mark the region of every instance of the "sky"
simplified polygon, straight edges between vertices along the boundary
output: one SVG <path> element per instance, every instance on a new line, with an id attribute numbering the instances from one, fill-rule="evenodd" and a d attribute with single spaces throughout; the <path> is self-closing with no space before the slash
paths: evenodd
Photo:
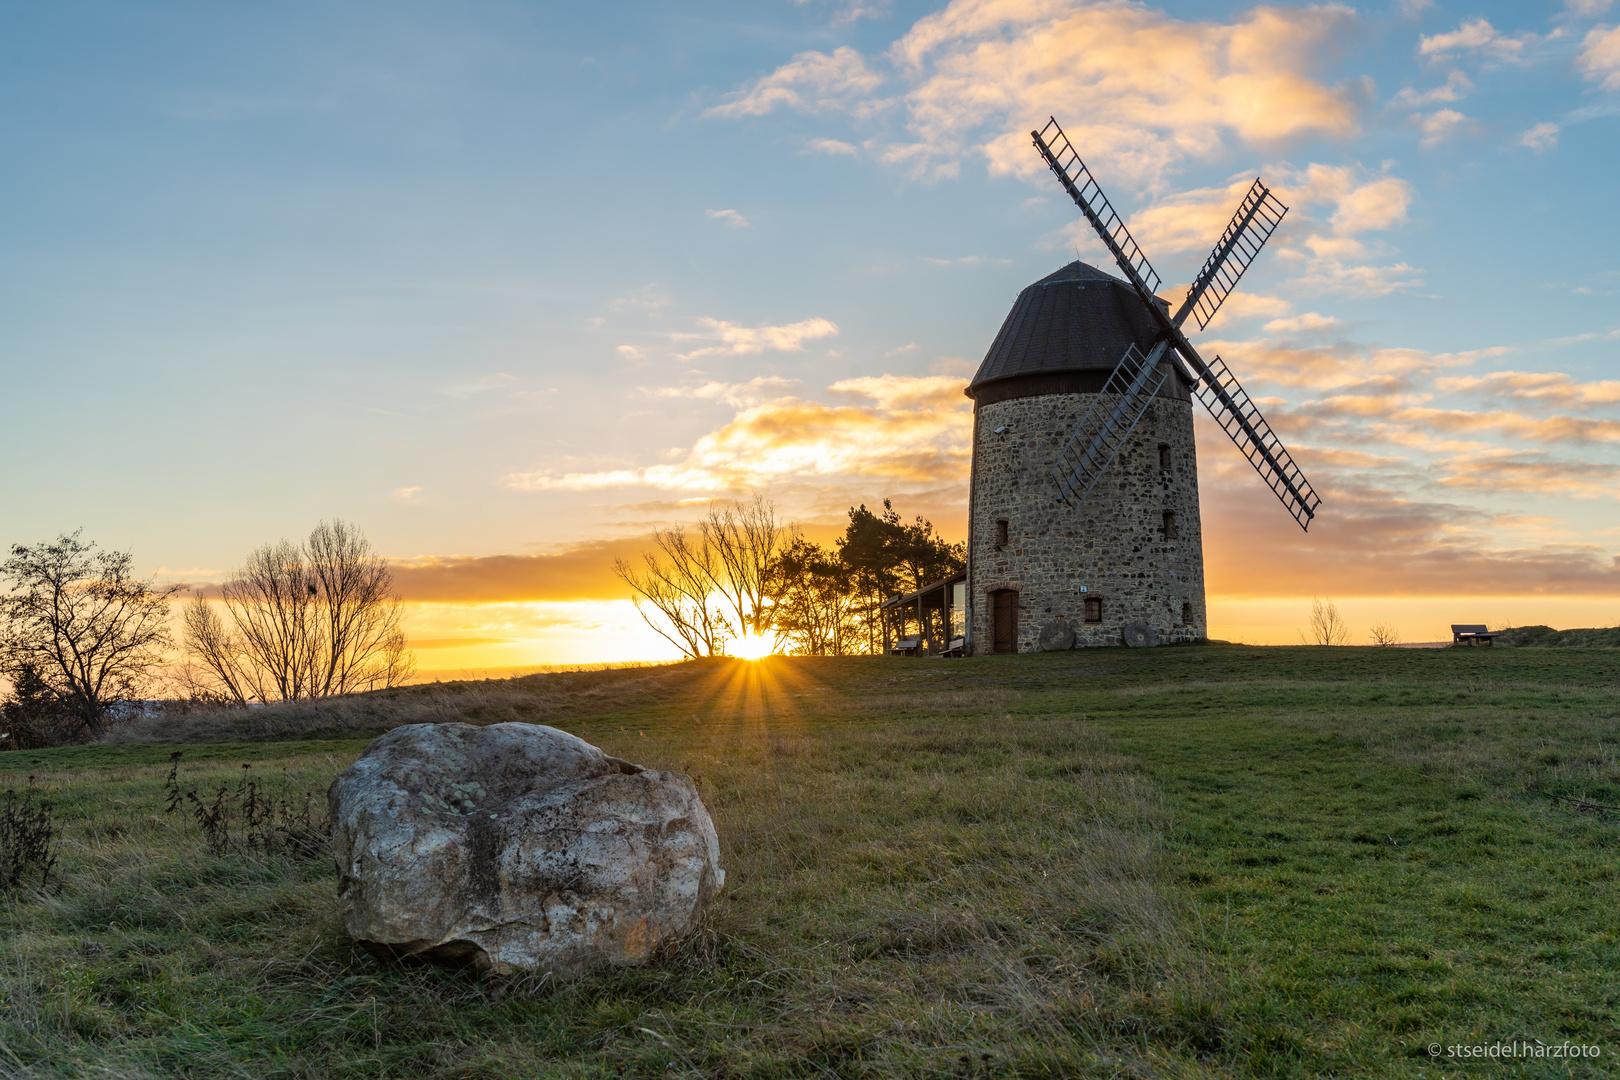
<path id="1" fill-rule="evenodd" d="M 1032 149 L 1028 132 L 1057 116 L 1176 297 L 1257 175 L 1292 209 L 1198 348 L 1227 360 L 1324 499 L 1309 533 L 1301 532 L 1206 416 L 1198 428 L 1211 635 L 1256 643 L 1295 642 L 1315 596 L 1333 598 L 1360 641 L 1374 622 L 1393 622 L 1408 641 L 1433 640 L 1450 622 L 1620 624 L 1620 261 L 1614 175 L 1620 160 L 1620 5 L 1400 3 L 1363 6 L 859 0 L 585 4 L 452 3 L 64 3 L 0 7 L 0 541 L 31 544 L 77 528 L 166 582 L 218 582 L 253 548 L 338 516 L 356 523 L 396 565 L 420 668 L 432 673 L 671 656 L 637 618 L 609 567 L 658 525 L 697 518 L 711 501 L 763 492 L 815 539 L 831 539 L 853 505 L 884 500 L 964 537 L 971 405 L 961 393 L 1021 288 L 1071 260 L 1109 261 Z"/>

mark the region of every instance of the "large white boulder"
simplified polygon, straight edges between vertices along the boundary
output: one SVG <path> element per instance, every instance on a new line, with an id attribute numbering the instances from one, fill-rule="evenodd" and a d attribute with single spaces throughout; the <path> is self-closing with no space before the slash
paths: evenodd
<path id="1" fill-rule="evenodd" d="M 400 726 L 375 740 L 329 788 L 333 853 L 341 876 L 339 904 L 348 932 L 379 957 L 417 959 L 502 973 L 574 970 L 601 964 L 643 961 L 655 946 L 685 934 L 724 884 L 716 832 L 689 776 L 651 770 L 614 758 L 575 736 L 549 727 L 517 723 L 478 726 L 450 723 Z"/>

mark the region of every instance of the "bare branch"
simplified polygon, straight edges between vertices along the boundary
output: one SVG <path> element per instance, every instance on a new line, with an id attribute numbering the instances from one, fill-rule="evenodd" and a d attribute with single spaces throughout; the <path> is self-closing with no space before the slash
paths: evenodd
<path id="1" fill-rule="evenodd" d="M 315 698 L 400 685 L 412 673 L 415 664 L 402 628 L 403 599 L 393 591 L 391 570 L 356 527 L 344 521 L 318 524 L 303 548 L 284 540 L 255 549 L 221 589 L 224 618 L 195 606 L 186 613 L 185 638 L 187 653 L 213 675 L 214 690 L 241 702 Z"/>
<path id="2" fill-rule="evenodd" d="M 171 640 L 166 622 L 171 589 L 160 589 L 132 575 L 133 558 L 128 552 L 103 552 L 74 533 L 50 543 L 12 547 L 10 556 L 0 567 L 0 579 L 9 583 L 8 595 L 0 598 L 0 672 L 19 683 L 25 675 L 72 709 L 82 727 L 98 738 L 104 733 L 106 716 L 114 703 L 137 698 L 149 686 Z"/>

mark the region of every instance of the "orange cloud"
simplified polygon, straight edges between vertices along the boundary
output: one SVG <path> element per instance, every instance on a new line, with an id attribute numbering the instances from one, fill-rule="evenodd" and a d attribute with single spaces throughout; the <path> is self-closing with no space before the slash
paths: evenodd
<path id="1" fill-rule="evenodd" d="M 1451 432 L 1496 431 L 1509 436 L 1536 442 L 1620 442 L 1620 421 L 1564 416 L 1537 418 L 1505 410 L 1478 412 L 1452 409 L 1409 408 L 1394 410 L 1388 414 L 1391 420 Z"/>
<path id="2" fill-rule="evenodd" d="M 553 554 L 471 557 L 449 556 L 391 560 L 396 587 L 409 603 L 487 603 L 520 601 L 604 599 L 626 596 L 623 584 L 611 572 L 615 558 L 634 558 L 647 544 L 642 536 L 585 543 Z"/>
<path id="3" fill-rule="evenodd" d="M 904 486 L 965 485 L 971 427 L 971 404 L 962 394 L 964 380 L 955 376 L 908 377 L 887 375 L 847 380 L 830 386 L 829 392 L 857 400 L 840 406 L 787 396 L 741 409 L 731 422 L 697 440 L 682 460 L 675 463 L 560 474 L 544 471 L 512 474 L 503 479 L 507 486 L 520 491 L 583 490 L 635 486 L 717 495 L 796 484 L 867 478 Z"/>
<path id="4" fill-rule="evenodd" d="M 1200 345 L 1200 352 L 1223 355 L 1243 380 L 1253 375 L 1281 385 L 1308 389 L 1349 391 L 1373 389 L 1384 395 L 1415 391 L 1421 378 L 1460 362 L 1455 356 L 1398 348 L 1360 348 L 1347 344 L 1304 348 L 1280 346 L 1265 340 L 1253 341 L 1211 340 Z M 1280 320 L 1282 332 L 1322 325 L 1320 316 L 1310 314 L 1295 320 Z"/>
<path id="5" fill-rule="evenodd" d="M 1448 391 L 1481 392 L 1540 402 L 1544 401 L 1567 407 L 1620 403 L 1620 380 L 1604 380 L 1589 382 L 1579 382 L 1567 374 L 1555 372 L 1500 371 L 1482 376 L 1453 377 L 1436 380 L 1437 389 Z"/>
<path id="6" fill-rule="evenodd" d="M 1036 173 L 1040 163 L 1029 154 L 1026 131 L 1043 123 L 1050 112 L 1082 118 L 1070 132 L 1077 144 L 1109 159 L 1112 170 L 1154 185 L 1183 158 L 1212 156 L 1228 133 L 1246 142 L 1268 145 L 1303 135 L 1349 136 L 1359 128 L 1359 93 L 1325 85 L 1313 76 L 1335 37 L 1357 21 L 1353 10 L 1339 5 L 1251 9 L 1229 24 L 1183 22 L 1136 4 L 1115 2 L 1079 6 L 1059 0 L 956 0 L 944 10 L 921 19 L 889 50 L 889 57 L 914 85 L 906 97 L 912 132 L 930 156 L 959 156 L 970 131 L 1000 129 L 978 147 L 997 172 Z"/>
<path id="7" fill-rule="evenodd" d="M 1595 543 L 1547 543 L 1531 546 L 1503 546 L 1495 537 L 1525 523 L 1488 514 L 1464 505 L 1426 500 L 1372 484 L 1336 481 L 1305 462 L 1325 502 L 1309 532 L 1301 535 L 1235 449 L 1201 433 L 1199 445 L 1207 587 L 1212 599 L 1315 596 L 1354 597 L 1474 596 L 1487 589 L 1494 595 L 1620 596 L 1620 561 Z"/>
<path id="8" fill-rule="evenodd" d="M 888 144 L 879 156 L 920 176 L 953 174 L 961 157 L 974 152 L 985 154 L 995 172 L 1035 173 L 1040 167 L 1028 152 L 1026 132 L 1053 112 L 1086 118 L 1074 130 L 1077 143 L 1107 156 L 1114 168 L 1134 181 L 1155 184 L 1185 158 L 1212 156 L 1227 135 L 1264 146 L 1303 136 L 1345 137 L 1357 132 L 1364 91 L 1360 85 L 1329 87 L 1315 76 L 1336 39 L 1358 21 L 1352 9 L 1334 3 L 1295 8 L 1256 7 L 1230 23 L 1186 22 L 1123 0 L 1083 5 L 1064 0 L 954 0 L 944 10 L 922 18 L 888 50 L 886 59 L 901 83 L 911 142 Z M 736 92 L 707 114 L 735 118 L 763 115 L 778 108 L 872 116 L 896 100 L 876 96 L 886 80 L 860 53 L 846 46 L 829 53 L 806 52 Z"/>
<path id="9" fill-rule="evenodd" d="M 1615 479 L 1620 473 L 1620 467 L 1610 463 L 1550 460 L 1540 456 L 1538 451 L 1517 452 L 1498 450 L 1490 453 L 1464 455 L 1441 461 L 1440 466 L 1445 472 L 1438 482 L 1445 487 L 1489 492 L 1512 491 L 1539 495 L 1555 491 L 1562 497 L 1589 498 L 1613 498 L 1617 493 Z"/>

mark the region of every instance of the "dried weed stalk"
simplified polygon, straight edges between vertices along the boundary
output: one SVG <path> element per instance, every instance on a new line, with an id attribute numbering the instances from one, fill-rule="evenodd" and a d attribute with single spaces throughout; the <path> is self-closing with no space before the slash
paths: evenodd
<path id="1" fill-rule="evenodd" d="M 190 814 L 201 831 L 209 853 L 220 857 L 235 851 L 280 852 L 307 856 L 321 853 L 330 835 L 330 823 L 324 810 L 317 818 L 311 806 L 311 797 L 306 791 L 295 801 L 286 795 L 271 793 L 252 775 L 250 763 L 241 764 L 242 774 L 235 787 L 223 782 L 211 794 L 192 787 L 183 791 L 178 780 L 178 768 L 183 752 L 177 751 L 170 755 L 171 769 L 165 781 L 166 814 L 189 807 Z"/>

